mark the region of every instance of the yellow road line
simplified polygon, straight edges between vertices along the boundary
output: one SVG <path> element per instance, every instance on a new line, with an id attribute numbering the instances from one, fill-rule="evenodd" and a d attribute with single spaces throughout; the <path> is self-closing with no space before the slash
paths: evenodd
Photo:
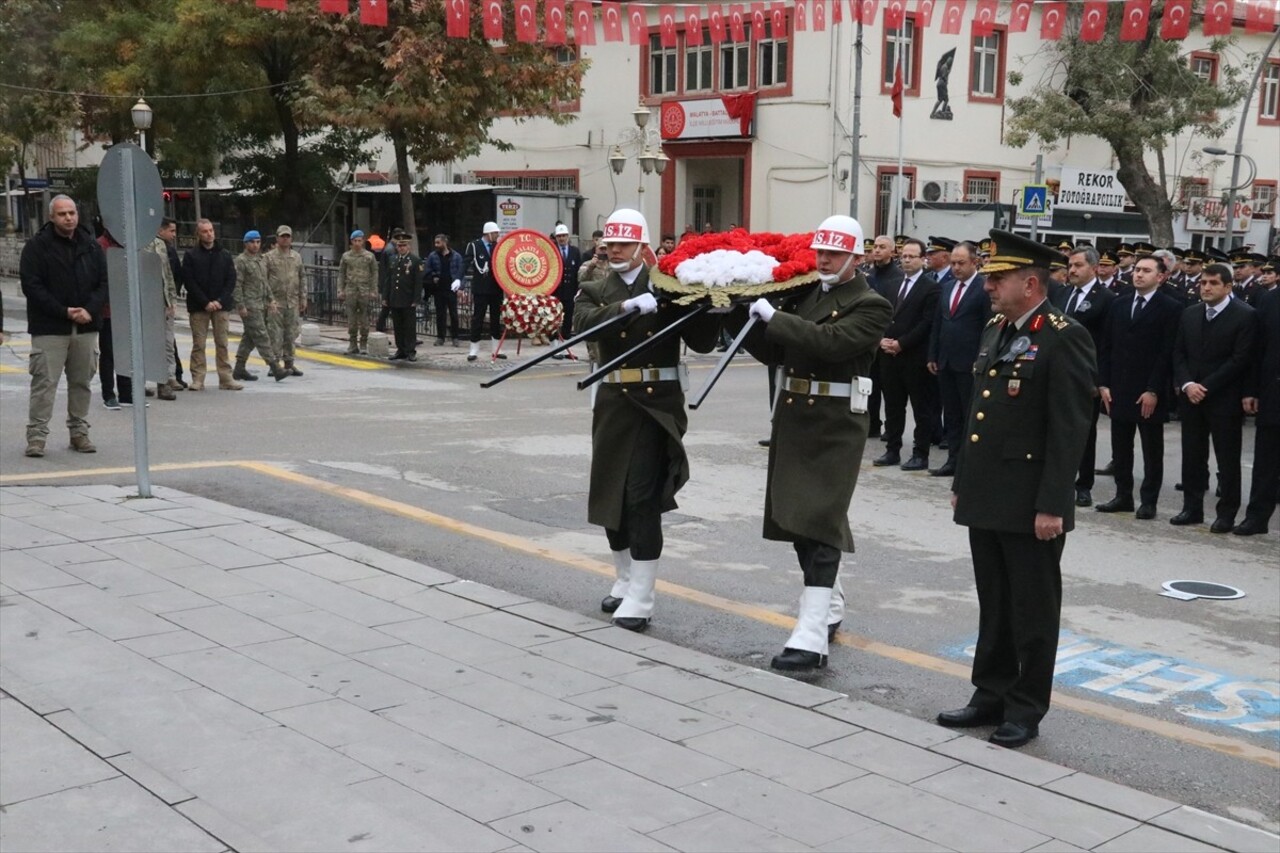
<path id="1" fill-rule="evenodd" d="M 29 372 L 25 369 L 8 365 L 0 365 L 0 374 L 25 374 Z"/>
<path id="2" fill-rule="evenodd" d="M 50 472 L 0 475 L 0 485 L 76 478 L 89 476 L 132 475 L 137 471 L 132 465 L 127 467 L 97 468 Z M 163 471 L 172 471 L 234 467 L 242 467 L 253 463 L 235 461 L 219 462 L 208 461 L 204 462 L 168 463 L 149 465 L 150 472 Z"/>
<path id="3" fill-rule="evenodd" d="M 393 366 L 384 362 L 341 355 L 308 348 L 295 348 L 295 359 L 313 361 L 338 366 L 349 367 L 362 370 L 381 370 L 392 369 Z M 242 336 L 234 335 L 229 335 L 229 341 L 238 343 Z"/>
<path id="4" fill-rule="evenodd" d="M 253 461 L 177 463 L 151 467 L 153 471 L 227 467 L 237 467 L 459 534 L 482 540 L 519 552 L 609 578 L 614 576 L 614 566 L 589 557 L 540 545 L 526 538 L 483 527 L 361 490 L 332 483 L 268 463 Z M 1055 691 L 1053 704 L 1090 716 L 1280 770 L 1280 754 L 1247 742 L 1148 717 L 1099 702 Z M 834 641 L 873 655 L 968 681 L 970 666 L 842 631 Z M 659 579 L 657 589 L 670 596 L 786 630 L 794 628 L 795 620 L 788 615 Z M 36 475 L 0 475 L 0 483 L 134 472 L 132 468 L 110 468 Z"/>

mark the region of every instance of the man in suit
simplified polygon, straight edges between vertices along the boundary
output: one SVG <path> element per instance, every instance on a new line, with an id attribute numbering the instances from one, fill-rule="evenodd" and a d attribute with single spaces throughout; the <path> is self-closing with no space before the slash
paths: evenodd
<path id="1" fill-rule="evenodd" d="M 903 272 L 895 260 L 896 248 L 893 238 L 886 235 L 879 235 L 874 239 L 870 253 L 870 264 L 864 267 L 866 280 L 872 289 L 891 302 L 902 282 Z M 878 358 L 872 363 L 870 375 L 873 385 L 872 394 L 868 404 L 870 425 L 869 437 L 878 437 L 882 436 L 881 405 L 883 385 L 880 373 L 880 361 Z"/>
<path id="2" fill-rule="evenodd" d="M 1280 498 L 1280 288 L 1270 287 L 1259 295 L 1256 309 L 1258 318 L 1259 350 L 1256 362 L 1256 374 L 1248 386 L 1243 404 L 1244 413 L 1255 415 L 1255 445 L 1250 494 L 1244 520 L 1234 528 L 1233 533 L 1242 536 L 1267 533 L 1270 519 Z M 1274 267 L 1276 258 L 1267 262 Z"/>
<path id="3" fill-rule="evenodd" d="M 1144 469 L 1136 518 L 1146 520 L 1153 519 L 1163 479 L 1163 424 L 1170 405 L 1170 377 L 1173 342 L 1183 307 L 1177 300 L 1161 291 L 1165 263 L 1157 256 L 1139 258 L 1133 269 L 1133 289 L 1114 300 L 1108 312 L 1099 351 L 1099 391 L 1102 403 L 1111 419 L 1111 447 L 1116 497 L 1095 507 L 1098 512 L 1134 512 L 1134 432 L 1141 437 Z"/>
<path id="4" fill-rule="evenodd" d="M 1211 440 L 1218 468 L 1220 494 L 1211 533 L 1230 533 L 1241 501 L 1241 463 L 1244 385 L 1254 366 L 1257 324 L 1256 312 L 1241 300 L 1232 297 L 1232 269 L 1224 264 L 1209 264 L 1201 275 L 1201 303 L 1186 308 L 1180 319 L 1173 354 L 1174 385 L 1179 389 L 1182 457 L 1183 510 L 1169 521 L 1178 526 L 1204 523 L 1203 501 L 1209 486 L 1208 461 Z"/>
<path id="5" fill-rule="evenodd" d="M 1089 431 L 1096 367 L 1092 339 L 1080 325 L 1052 308 L 1046 297 L 1047 267 L 1054 250 L 1026 238 L 992 229 L 995 244 L 984 289 L 998 313 L 984 331 L 975 364 L 975 394 L 951 491 L 955 522 L 968 527 L 979 606 L 979 630 L 971 679 L 975 689 L 966 707 L 938 714 L 938 724 L 956 728 L 998 725 L 989 742 L 1009 748 L 1020 747 L 1038 735 L 1038 724 L 1049 708 L 1059 629 L 1061 602 L 1061 558 L 1066 533 L 1074 528 L 1073 476 Z"/>
<path id="6" fill-rule="evenodd" d="M 503 300 L 503 291 L 495 278 L 492 266 L 492 255 L 501 232 L 496 223 L 492 221 L 484 223 L 482 238 L 469 242 L 464 253 L 471 273 L 472 318 L 468 362 L 477 361 L 480 347 L 481 333 L 487 313 L 489 324 L 489 337 L 491 342 L 502 337 L 501 313 Z M 506 354 L 497 353 L 496 358 L 505 360 Z"/>
<path id="7" fill-rule="evenodd" d="M 1115 295 L 1099 284 L 1095 273 L 1099 255 L 1092 246 L 1080 246 L 1072 250 L 1068 257 L 1068 288 L 1059 290 L 1051 299 L 1054 306 L 1085 327 L 1094 342 L 1095 352 L 1100 349 L 1106 315 Z M 1080 461 L 1076 485 L 1076 506 L 1087 507 L 1093 503 L 1091 493 L 1095 480 L 1097 422 L 1101 404 L 1095 395 L 1092 419 L 1087 441 Z"/>
<path id="8" fill-rule="evenodd" d="M 927 366 L 930 331 L 936 318 L 939 285 L 924 269 L 925 243 L 908 237 L 900 251 L 899 260 L 905 277 L 892 299 L 893 315 L 879 346 L 878 360 L 883 384 L 885 453 L 872 463 L 880 467 L 899 464 L 908 400 L 915 423 L 911 458 L 900 467 L 907 472 L 927 470 L 930 445 L 937 428 L 938 413 L 933 407 L 933 396 L 929 392 L 929 385 L 935 381 Z"/>
<path id="9" fill-rule="evenodd" d="M 950 263 L 950 251 L 956 245 L 956 241 L 944 237 L 930 236 L 926 250 L 926 269 L 935 279 L 941 288 L 945 288 L 953 279 Z"/>
<path id="10" fill-rule="evenodd" d="M 562 259 L 562 272 L 560 281 L 555 292 L 563 307 L 564 317 L 562 328 L 562 336 L 566 338 L 572 336 L 574 303 L 578 289 L 578 275 L 582 262 L 581 251 L 575 246 L 570 245 L 570 235 L 568 227 L 563 224 L 557 224 L 554 231 L 555 240 Z M 552 358 L 562 359 L 566 357 L 562 352 Z"/>
<path id="11" fill-rule="evenodd" d="M 990 301 L 984 291 L 985 278 L 977 272 L 977 246 L 970 242 L 961 242 L 951 250 L 951 269 L 954 280 L 939 295 L 934 323 L 931 329 L 927 365 L 929 372 L 937 377 L 943 412 L 943 427 L 949 455 L 943 465 L 929 472 L 935 476 L 952 476 L 956 471 L 955 460 L 960 447 L 962 430 L 967 419 L 973 384 L 972 370 L 982 332 L 992 312 Z"/>

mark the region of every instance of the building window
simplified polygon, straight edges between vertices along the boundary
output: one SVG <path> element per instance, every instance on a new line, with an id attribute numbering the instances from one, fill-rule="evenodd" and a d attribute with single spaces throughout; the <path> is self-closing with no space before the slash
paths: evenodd
<path id="1" fill-rule="evenodd" d="M 882 53 L 884 60 L 882 71 L 882 90 L 887 93 L 891 90 L 894 82 L 899 55 L 901 55 L 904 79 L 903 84 L 904 94 L 919 95 L 919 55 L 918 32 L 914 17 L 908 14 L 904 18 L 902 27 L 897 29 L 891 28 L 885 30 Z"/>
<path id="2" fill-rule="evenodd" d="M 1272 124 L 1280 124 L 1280 60 L 1272 59 L 1263 70 L 1259 85 L 1259 123 Z"/>
<path id="3" fill-rule="evenodd" d="M 1203 197 L 1208 195 L 1208 191 L 1209 183 L 1207 178 L 1199 177 L 1189 177 L 1185 176 L 1180 179 L 1179 186 L 1179 201 L 1184 205 L 1188 203 L 1190 199 L 1198 197 Z"/>
<path id="4" fill-rule="evenodd" d="M 893 189 L 898 176 L 897 166 L 877 167 L 877 185 L 876 234 L 888 233 L 894 228 Z M 912 167 L 904 167 L 902 177 L 907 183 L 902 200 L 910 200 L 915 198 L 916 186 L 916 169 Z M 903 227 L 899 221 L 899 228 Z"/>
<path id="5" fill-rule="evenodd" d="M 1218 55 L 1207 52 L 1198 51 L 1192 53 L 1190 63 L 1191 70 L 1195 75 L 1211 85 L 1216 85 L 1218 78 Z"/>
<path id="6" fill-rule="evenodd" d="M 473 174 L 471 183 L 507 188 L 513 191 L 532 191 L 570 193 L 576 194 L 579 190 L 579 170 L 554 170 L 540 173 L 534 172 L 478 171 Z"/>
<path id="7" fill-rule="evenodd" d="M 966 170 L 964 174 L 964 198 L 967 203 L 988 204 L 999 201 L 999 186 L 1000 178 L 998 172 L 982 172 Z"/>
<path id="8" fill-rule="evenodd" d="M 711 92 L 714 87 L 713 75 L 714 65 L 714 49 L 709 43 L 709 35 L 704 29 L 702 45 L 687 45 L 685 52 L 685 70 L 684 91 L 688 93 L 695 92 Z"/>
<path id="9" fill-rule="evenodd" d="M 650 94 L 656 96 L 675 94 L 678 86 L 677 75 L 677 49 L 662 47 L 660 35 L 655 34 L 650 36 L 649 52 L 650 56 Z"/>
<path id="10" fill-rule="evenodd" d="M 1277 210 L 1277 181 L 1255 181 L 1253 185 L 1252 198 L 1253 217 L 1260 219 L 1271 219 L 1275 217 Z"/>
<path id="11" fill-rule="evenodd" d="M 789 43 L 786 33 L 772 33 L 772 20 L 766 24 L 766 33 L 768 37 L 758 43 L 758 75 L 760 88 L 783 86 L 788 82 L 788 69 Z"/>
<path id="12" fill-rule="evenodd" d="M 970 94 L 972 100 L 1002 100 L 1004 95 L 1005 57 L 1005 31 L 998 27 L 988 36 L 975 36 L 972 41 L 970 81 Z"/>
<path id="13" fill-rule="evenodd" d="M 751 24 L 745 24 L 746 41 L 742 43 L 723 43 L 721 47 L 720 90 L 725 91 L 750 88 Z"/>

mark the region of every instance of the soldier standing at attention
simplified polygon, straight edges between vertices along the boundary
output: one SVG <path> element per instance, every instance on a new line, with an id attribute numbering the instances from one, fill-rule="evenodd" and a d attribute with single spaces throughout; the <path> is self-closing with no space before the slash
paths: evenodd
<path id="1" fill-rule="evenodd" d="M 1051 247 L 993 228 L 995 250 L 986 268 L 985 290 L 996 313 L 983 332 L 974 368 L 973 395 L 952 487 L 954 522 L 968 527 L 979 607 L 979 631 L 971 679 L 976 690 L 965 707 L 940 713 L 936 720 L 945 727 L 998 726 L 989 742 L 1009 748 L 1020 747 L 1038 735 L 1038 724 L 1049 708 L 1061 613 L 1061 558 L 1066 533 L 1074 528 L 1074 479 L 1092 423 L 1096 351 L 1086 328 L 1053 308 L 1045 296 L 1050 265 L 1057 255 Z"/>
<path id="2" fill-rule="evenodd" d="M 349 339 L 348 354 L 366 354 L 370 329 L 370 313 L 378 304 L 378 263 L 373 253 L 365 250 L 365 240 L 363 231 L 357 229 L 350 234 L 350 249 L 344 253 L 340 261 L 337 279 L 337 299 L 346 307 Z"/>
<path id="3" fill-rule="evenodd" d="M 268 330 L 268 318 L 279 312 L 267 282 L 267 263 L 261 252 L 261 237 L 257 229 L 246 232 L 243 239 L 245 251 L 235 259 L 238 298 L 238 311 L 243 327 L 243 334 L 237 350 L 233 378 L 243 381 L 256 381 L 258 376 L 247 369 L 247 360 L 255 347 L 269 368 L 269 375 L 279 381 L 289 375 L 275 354 Z"/>
<path id="4" fill-rule="evenodd" d="M 280 225 L 276 232 L 277 238 L 275 248 L 267 254 L 268 284 L 279 311 L 269 314 L 271 347 L 277 357 L 282 359 L 288 375 L 300 377 L 304 374 L 294 366 L 295 354 L 295 342 L 299 334 L 300 316 L 307 306 L 307 296 L 304 279 L 302 258 L 299 253 L 292 249 L 292 231 L 288 225 Z"/>
<path id="5" fill-rule="evenodd" d="M 382 294 L 383 305 L 389 307 L 394 330 L 396 348 L 389 360 L 401 360 L 416 361 L 416 305 L 422 294 L 423 261 L 410 251 L 410 237 L 408 233 L 401 231 L 394 234 L 395 252 L 389 259 Z"/>

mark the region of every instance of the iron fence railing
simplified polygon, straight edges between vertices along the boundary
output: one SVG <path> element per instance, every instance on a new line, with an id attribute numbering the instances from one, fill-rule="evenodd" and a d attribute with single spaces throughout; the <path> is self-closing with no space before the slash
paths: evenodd
<path id="1" fill-rule="evenodd" d="M 303 266 L 308 295 L 308 306 L 303 318 L 328 325 L 345 326 L 347 322 L 345 306 L 337 300 L 337 265 L 330 262 Z M 457 292 L 459 337 L 467 337 L 472 321 L 472 301 L 469 277 L 464 277 L 462 288 Z M 425 299 L 418 302 L 417 329 L 418 335 L 437 335 L 434 299 Z"/>

